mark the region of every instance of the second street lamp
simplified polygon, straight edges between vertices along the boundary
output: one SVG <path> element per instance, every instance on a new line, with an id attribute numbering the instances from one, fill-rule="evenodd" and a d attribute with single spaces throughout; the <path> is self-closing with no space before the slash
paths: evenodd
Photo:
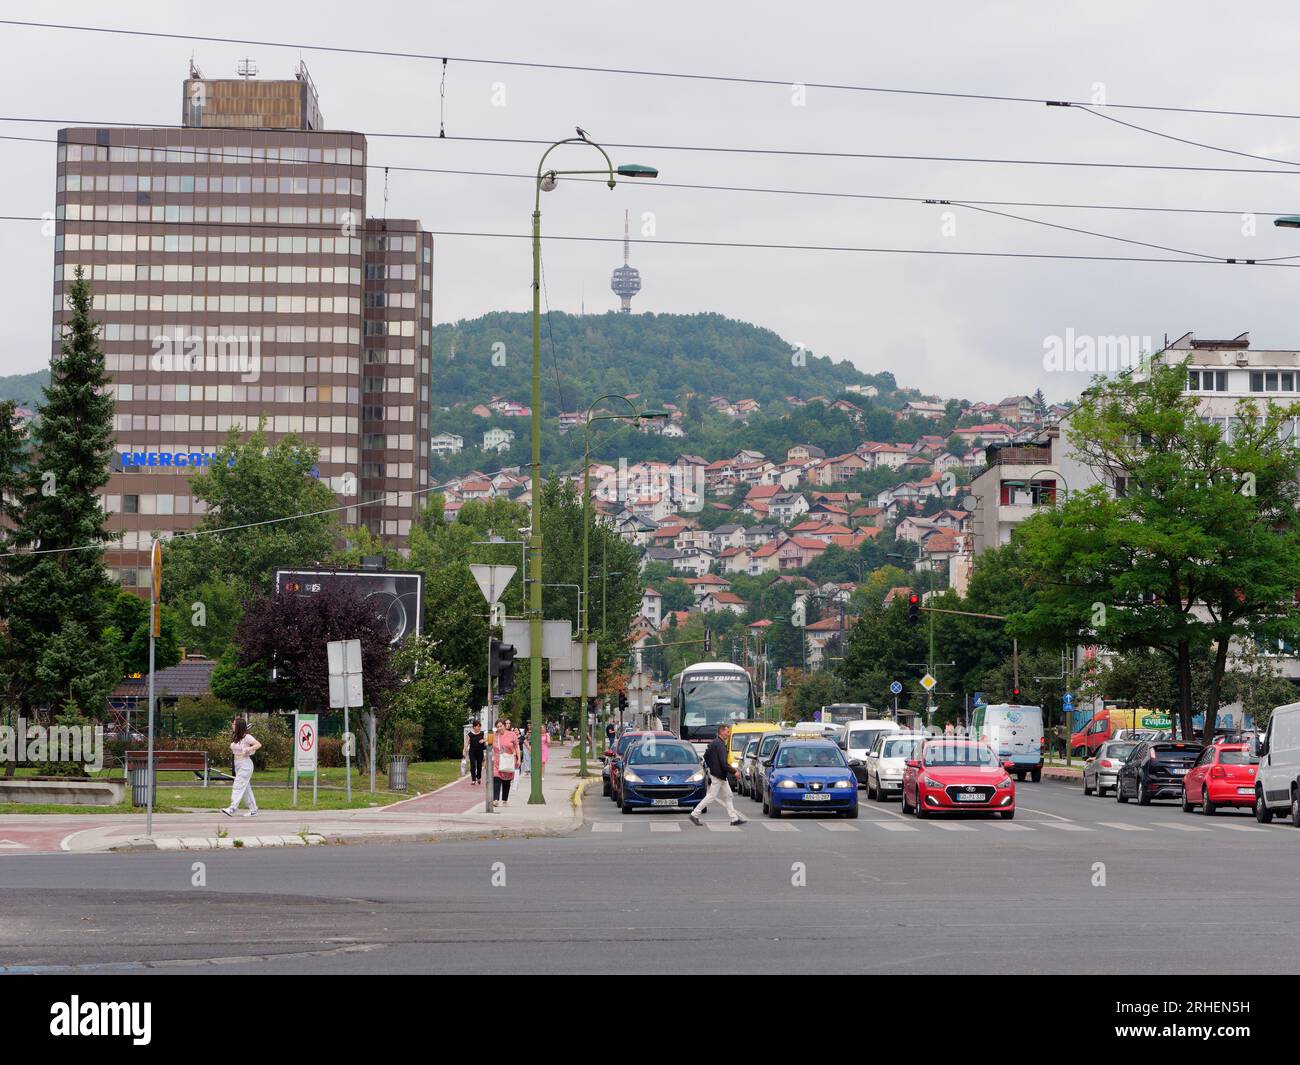
<path id="1" fill-rule="evenodd" d="M 555 190 L 560 175 L 605 174 L 610 190 L 616 186 L 614 166 L 604 148 L 584 137 L 571 137 L 553 144 L 542 154 L 535 180 L 535 204 L 532 219 L 532 362 L 531 385 L 531 530 L 528 537 L 531 559 L 528 611 L 530 639 L 530 719 L 532 735 L 540 736 L 544 726 L 542 710 L 542 622 L 541 429 L 542 406 L 541 389 L 540 327 L 541 227 L 540 197 L 542 192 Z M 605 164 L 604 169 L 559 171 L 546 168 L 547 157 L 558 147 L 571 144 L 588 146 L 600 152 Z M 541 744 L 534 744 L 532 755 L 532 782 L 529 804 L 545 804 L 542 783 Z M 618 176 L 654 178 L 659 174 L 654 168 L 635 164 L 624 164 L 617 169 Z M 584 642 L 583 660 L 585 666 L 586 651 Z"/>
<path id="2" fill-rule="evenodd" d="M 632 401 L 621 395 L 609 394 L 596 399 L 588 408 L 584 424 L 583 508 L 583 579 L 582 598 L 587 604 L 580 635 L 581 660 L 580 701 L 582 720 L 579 743 L 580 761 L 580 777 L 587 777 L 586 729 L 588 713 L 588 657 L 587 646 L 589 638 L 590 601 L 587 597 L 590 568 L 589 549 L 590 499 L 590 427 L 593 422 L 607 420 L 644 421 L 668 416 L 666 411 L 640 411 Z M 594 408 L 607 400 L 615 400 L 626 403 L 631 413 L 592 415 Z M 605 625 L 605 620 L 602 589 L 602 630 Z"/>

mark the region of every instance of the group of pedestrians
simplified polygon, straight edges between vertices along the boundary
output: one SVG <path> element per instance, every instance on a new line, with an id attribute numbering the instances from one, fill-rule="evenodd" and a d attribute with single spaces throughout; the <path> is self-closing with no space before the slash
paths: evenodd
<path id="1" fill-rule="evenodd" d="M 493 797 L 493 805 L 508 805 L 511 786 L 517 774 L 531 772 L 531 733 L 527 727 L 521 732 L 513 727 L 509 718 L 498 719 L 490 744 Z M 472 784 L 481 784 L 489 746 L 480 720 L 474 719 L 466 736 L 463 753 Z M 541 765 L 543 774 L 549 760 L 550 732 L 544 729 L 541 734 Z"/>

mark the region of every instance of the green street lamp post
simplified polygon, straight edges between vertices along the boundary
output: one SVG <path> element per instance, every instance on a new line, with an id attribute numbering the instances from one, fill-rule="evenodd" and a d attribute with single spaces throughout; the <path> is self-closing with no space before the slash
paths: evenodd
<path id="1" fill-rule="evenodd" d="M 532 734 L 539 737 L 544 726 L 542 710 L 542 620 L 541 443 L 541 419 L 542 415 L 540 333 L 541 219 L 540 192 L 554 190 L 561 175 L 605 174 L 610 190 L 616 186 L 616 176 L 654 178 L 658 172 L 654 168 L 633 164 L 615 168 L 605 150 L 582 135 L 556 142 L 546 149 L 539 163 L 535 181 L 535 204 L 532 219 L 532 296 L 531 457 L 531 529 L 528 535 L 531 564 L 528 611 L 530 639 L 530 718 Z M 571 144 L 587 145 L 599 151 L 605 162 L 604 169 L 559 171 L 546 168 L 546 160 L 557 147 Z M 533 744 L 530 804 L 543 804 L 541 744 Z"/>
<path id="2" fill-rule="evenodd" d="M 621 395 L 609 394 L 596 399 L 587 410 L 584 423 L 583 512 L 583 579 L 582 598 L 587 604 L 587 611 L 582 616 L 583 621 L 580 636 L 581 660 L 580 703 L 582 720 L 579 739 L 580 777 L 584 778 L 588 775 L 587 764 L 586 729 L 588 717 L 588 653 L 590 602 L 587 594 L 590 570 L 589 547 L 590 505 L 590 428 L 593 422 L 609 420 L 639 421 L 667 417 L 667 411 L 640 411 L 632 401 Z M 610 413 L 593 416 L 593 409 L 607 400 L 616 400 L 626 404 L 631 409 L 629 414 L 616 414 Z M 605 625 L 604 590 L 602 582 L 602 629 Z M 594 757 L 595 734 L 592 739 Z"/>

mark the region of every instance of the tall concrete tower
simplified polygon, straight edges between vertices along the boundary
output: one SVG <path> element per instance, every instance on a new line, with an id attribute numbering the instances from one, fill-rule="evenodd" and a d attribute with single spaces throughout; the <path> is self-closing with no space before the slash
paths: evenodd
<path id="1" fill-rule="evenodd" d="M 628 213 L 625 209 L 624 258 L 624 264 L 613 271 L 611 281 L 611 290 L 621 298 L 620 313 L 629 314 L 631 309 L 631 298 L 641 290 L 641 278 L 638 270 L 628 264 L 629 249 Z"/>

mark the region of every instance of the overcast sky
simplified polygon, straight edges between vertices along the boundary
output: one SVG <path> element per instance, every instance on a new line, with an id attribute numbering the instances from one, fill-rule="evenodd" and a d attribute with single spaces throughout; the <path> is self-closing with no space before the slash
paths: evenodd
<path id="1" fill-rule="evenodd" d="M 68 1 L 4 4 L 2 17 L 474 57 L 1050 98 L 1224 109 L 1300 113 L 1294 75 L 1300 32 L 1293 3 L 1218 5 L 1105 0 L 1090 4 L 936 2 L 924 5 L 813 2 L 518 2 L 269 4 L 232 0 L 210 5 Z M 1300 271 L 1259 267 L 1063 261 L 633 245 L 632 261 L 644 278 L 635 311 L 717 312 L 768 327 L 794 343 L 943 396 L 991 399 L 1040 387 L 1053 401 L 1075 395 L 1087 375 L 1044 372 L 1044 341 L 1051 336 L 1228 337 L 1250 330 L 1254 347 L 1297 348 Z M 579 125 L 604 142 L 1288 169 L 1160 139 L 1070 108 L 810 89 L 799 107 L 790 88 L 452 63 L 446 81 L 446 131 L 453 136 L 561 139 Z M 209 77 L 232 76 L 238 58 L 253 56 L 265 77 L 289 77 L 300 55 L 310 64 L 327 126 L 369 134 L 372 164 L 518 172 L 535 170 L 541 150 L 529 145 L 390 139 L 378 134 L 438 132 L 440 63 L 265 47 L 1 27 L 0 99 L 5 116 L 175 125 L 190 53 Z M 1274 229 L 1270 212 L 1300 212 L 1300 176 L 791 157 L 613 149 L 615 160 L 655 164 L 666 181 L 943 198 L 1138 205 L 1260 212 L 1257 236 L 1244 236 L 1242 217 L 1002 207 L 1055 223 L 1226 257 L 1300 256 L 1300 231 Z M 625 207 L 637 231 L 650 212 L 659 239 L 850 245 L 945 250 L 1167 256 L 1158 251 L 943 206 L 623 185 L 565 185 L 542 199 L 545 233 L 620 237 Z M 526 233 L 532 204 L 527 180 L 400 172 L 389 175 L 389 216 L 418 216 L 429 229 Z M 446 322 L 529 305 L 530 262 L 526 241 L 437 237 L 434 317 Z M 31 371 L 47 362 L 52 244 L 36 222 L 1 222 L 0 305 L 9 328 L 0 352 L 0 373 Z M 1247 152 L 1300 160 L 1300 121 L 1115 110 L 1106 113 L 1177 136 Z M 552 309 L 602 311 L 618 305 L 607 284 L 622 255 L 617 245 L 550 242 L 544 256 Z M 53 206 L 54 146 L 0 140 L 3 214 L 37 215 Z M 4 135 L 52 137 L 58 125 L 0 122 Z M 370 171 L 368 213 L 383 213 L 383 171 Z M 589 150 L 570 150 L 556 165 L 589 167 Z"/>

